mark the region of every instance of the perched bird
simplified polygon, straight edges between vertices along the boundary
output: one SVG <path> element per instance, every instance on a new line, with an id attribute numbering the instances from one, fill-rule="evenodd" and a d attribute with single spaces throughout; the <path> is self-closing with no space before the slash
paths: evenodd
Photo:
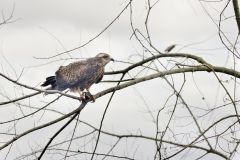
<path id="1" fill-rule="evenodd" d="M 103 77 L 104 73 L 104 69 L 105 65 L 111 61 L 115 60 L 109 56 L 111 55 L 104 53 L 100 53 L 93 57 L 89 58 L 85 60 L 78 61 L 70 64 L 66 66 L 60 66 L 58 70 L 55 72 L 55 76 L 51 76 L 46 78 L 46 80 L 41 86 L 46 87 L 44 86 L 52 85 L 46 90 L 54 90 L 63 91 L 69 88 L 71 90 L 70 91 L 79 93 L 80 96 L 83 100 L 86 93 L 90 94 L 91 97 L 94 102 L 96 100 L 95 99 L 91 94 L 89 91 L 90 87 L 95 83 L 97 83 L 101 81 Z M 85 88 L 87 92 L 84 92 Z"/>

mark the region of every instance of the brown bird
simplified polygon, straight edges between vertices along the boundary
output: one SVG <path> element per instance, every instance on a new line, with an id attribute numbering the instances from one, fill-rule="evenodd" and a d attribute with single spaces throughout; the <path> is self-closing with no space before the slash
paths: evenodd
<path id="1" fill-rule="evenodd" d="M 45 87 L 46 86 L 51 85 L 50 87 L 45 90 L 54 90 L 63 91 L 69 88 L 71 90 L 70 91 L 79 93 L 81 99 L 84 99 L 85 95 L 89 96 L 89 94 L 93 101 L 95 101 L 95 99 L 91 94 L 89 90 L 92 85 L 101 81 L 103 77 L 104 73 L 104 69 L 105 65 L 111 61 L 114 61 L 114 59 L 110 57 L 111 56 L 105 53 L 100 53 L 93 57 L 89 58 L 85 60 L 75 62 L 70 64 L 66 66 L 60 66 L 60 68 L 55 72 L 55 76 L 51 76 L 46 78 L 46 80 L 41 86 Z M 85 88 L 87 92 L 84 92 Z"/>

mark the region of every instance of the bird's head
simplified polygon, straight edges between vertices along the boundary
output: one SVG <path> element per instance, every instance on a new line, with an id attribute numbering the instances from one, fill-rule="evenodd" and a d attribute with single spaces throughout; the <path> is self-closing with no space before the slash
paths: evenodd
<path id="1" fill-rule="evenodd" d="M 109 54 L 105 53 L 100 53 L 96 55 L 96 57 L 100 58 L 104 64 L 105 65 L 111 61 L 114 61 L 113 57 L 112 59 L 111 56 Z"/>

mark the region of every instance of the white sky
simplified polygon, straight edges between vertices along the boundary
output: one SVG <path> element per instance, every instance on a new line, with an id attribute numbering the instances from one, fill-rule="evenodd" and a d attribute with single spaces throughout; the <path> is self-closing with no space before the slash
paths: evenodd
<path id="1" fill-rule="evenodd" d="M 20 81 L 23 83 L 33 86 L 37 86 L 48 76 L 52 75 L 60 65 L 67 65 L 70 61 L 60 61 L 49 63 L 53 60 L 61 58 L 70 58 L 67 54 L 52 60 L 43 60 L 33 58 L 35 57 L 47 57 L 76 47 L 86 42 L 105 28 L 119 13 L 128 2 L 124 0 L 106 0 L 102 1 L 96 0 L 34 0 L 19 0 L 15 1 L 11 0 L 0 0 L 0 7 L 6 18 L 10 13 L 15 3 L 13 19 L 18 21 L 6 25 L 0 26 L 0 57 L 1 71 L 7 74 L 14 79 L 19 76 L 24 67 L 24 71 Z M 176 51 L 186 45 L 200 43 L 183 48 L 181 52 L 193 53 L 203 57 L 208 61 L 216 65 L 220 65 L 232 67 L 227 58 L 230 55 L 224 49 L 219 39 L 217 27 L 214 25 L 201 6 L 199 1 L 189 0 L 160 0 L 150 14 L 149 25 L 150 34 L 154 45 L 162 51 L 169 45 L 174 44 L 178 44 Z M 151 121 L 151 117 L 148 113 L 145 105 L 136 90 L 147 100 L 147 104 L 154 110 L 162 106 L 169 95 L 172 92 L 163 80 L 159 79 L 134 86 L 117 93 L 107 114 L 103 129 L 110 131 L 114 131 L 118 133 L 137 133 L 140 129 L 144 135 L 153 135 L 155 130 L 154 125 Z M 138 54 L 142 54 L 143 50 L 134 38 L 130 39 L 132 33 L 129 20 L 129 8 L 108 30 L 87 46 L 70 53 L 71 56 L 76 58 L 93 56 L 100 52 L 110 53 L 116 60 L 128 60 L 130 55 Z M 212 76 L 208 76 L 209 79 L 203 78 L 207 74 L 195 74 L 199 87 L 206 97 L 206 101 L 211 107 L 218 100 L 217 96 L 219 92 L 216 79 Z M 96 103 L 88 105 L 81 114 L 81 119 L 88 122 L 98 127 L 108 96 L 104 98 L 99 99 Z M 44 145 L 49 137 L 54 133 L 54 129 L 50 127 L 48 135 L 44 132 L 33 133 L 30 138 L 24 138 L 16 144 L 14 149 L 18 154 L 30 151 L 19 147 L 22 143 L 37 149 L 37 145 Z M 143 0 L 135 0 L 133 3 L 133 24 L 145 33 L 144 24 L 146 13 L 146 2 Z M 200 95 L 196 88 L 192 91 L 194 84 L 191 77 L 184 91 L 184 97 L 190 104 L 200 106 L 207 105 L 201 101 Z M 39 122 L 39 116 L 31 119 L 32 121 L 24 121 L 19 124 L 18 132 L 24 131 L 34 124 L 34 122 L 38 125 L 59 116 L 47 112 Z M 77 103 L 66 98 L 61 98 L 52 108 L 66 113 L 76 108 Z M 233 19 L 224 21 L 224 31 L 233 43 L 236 35 L 236 26 Z M 147 144 L 137 152 L 137 158 L 150 159 L 154 148 L 153 144 Z M 3 108 L 1 112 L 6 113 L 0 120 L 2 121 L 16 117 L 21 115 L 17 109 L 8 104 L 9 108 Z M 22 93 L 15 93 L 11 84 L 4 80 L 0 79 L 1 92 L 5 91 L 12 97 L 18 97 Z M 206 3 L 205 7 L 209 10 L 210 13 L 217 21 L 219 12 L 224 5 L 216 3 Z M 110 86 L 103 83 L 92 87 L 92 92 L 96 93 Z M 31 102 L 37 105 L 39 101 L 54 99 L 54 94 L 47 97 L 40 96 Z M 106 70 L 118 70 L 124 66 L 114 63 L 109 63 Z M 44 141 L 31 142 L 32 139 L 39 134 Z M 231 6 L 226 12 L 228 16 L 233 14 Z M 175 81 L 182 81 L 182 76 L 175 76 Z M 10 153 L 8 159 L 15 157 L 14 153 Z M 72 132 L 67 130 L 64 135 L 68 135 Z M 138 57 L 129 59 L 137 61 Z M 151 151 L 143 150 L 151 147 Z M 163 114 L 163 123 L 166 121 Z M 1 101 L 6 99 L 0 97 Z M 210 116 L 208 120 L 213 121 Z M 103 78 L 108 79 L 109 75 Z M 82 131 L 79 126 L 79 133 Z M 190 156 L 185 159 L 192 159 Z M 57 129 L 61 125 L 56 125 Z M 133 144 L 133 149 L 137 145 Z M 202 121 L 203 124 L 208 122 Z M 40 64 L 50 63 L 46 65 Z M 190 128 L 186 127 L 186 131 Z"/>

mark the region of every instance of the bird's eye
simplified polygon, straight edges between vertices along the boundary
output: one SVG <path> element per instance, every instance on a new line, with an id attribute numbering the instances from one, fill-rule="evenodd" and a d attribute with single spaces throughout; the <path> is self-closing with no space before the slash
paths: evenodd
<path id="1" fill-rule="evenodd" d="M 104 55 L 103 58 L 108 58 L 108 55 Z"/>

